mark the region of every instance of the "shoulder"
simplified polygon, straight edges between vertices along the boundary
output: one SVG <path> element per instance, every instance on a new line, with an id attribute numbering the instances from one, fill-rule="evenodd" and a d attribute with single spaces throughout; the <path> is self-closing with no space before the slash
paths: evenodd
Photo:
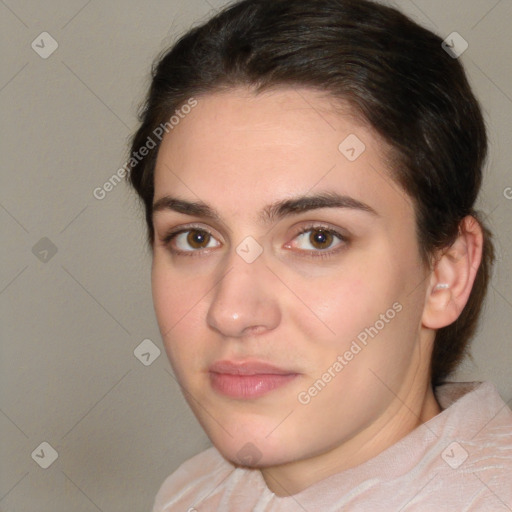
<path id="1" fill-rule="evenodd" d="M 457 432 L 464 436 L 472 435 L 473 439 L 484 439 L 495 436 L 498 431 L 509 428 L 512 424 L 512 412 L 509 406 L 504 402 L 493 383 L 489 382 L 459 383 L 452 382 L 436 388 L 436 396 L 443 409 L 443 413 Z M 499 435 L 496 440 L 511 442 L 510 438 L 503 439 Z"/>
<path id="2" fill-rule="evenodd" d="M 443 425 L 445 434 L 447 434 L 455 441 L 466 447 L 469 455 L 471 451 L 475 456 L 475 464 L 486 465 L 481 462 L 488 457 L 500 457 L 506 454 L 505 463 L 512 464 L 512 412 L 509 406 L 503 401 L 494 384 L 487 382 L 481 383 L 452 383 L 444 385 L 438 396 L 448 402 L 448 406 L 443 412 L 446 416 L 446 420 Z M 460 396 L 460 389 L 465 392 Z"/>
<path id="3" fill-rule="evenodd" d="M 448 384 L 445 395 L 453 394 L 454 402 L 446 410 L 450 420 L 444 425 L 442 438 L 445 442 L 441 454 L 444 464 L 444 487 L 448 483 L 455 490 L 462 491 L 461 500 L 471 502 L 472 510 L 490 510 L 489 505 L 494 510 L 501 510 L 500 506 L 512 504 L 512 486 L 510 482 L 512 471 L 512 412 L 491 382 L 474 383 L 473 389 L 468 392 L 467 388 L 468 384 Z M 464 388 L 466 392 L 461 396 L 457 396 L 457 391 Z"/>

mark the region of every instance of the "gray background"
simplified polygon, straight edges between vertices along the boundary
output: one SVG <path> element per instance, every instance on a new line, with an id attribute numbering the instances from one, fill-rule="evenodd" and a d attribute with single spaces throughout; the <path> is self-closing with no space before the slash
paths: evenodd
<path id="1" fill-rule="evenodd" d="M 182 461 L 210 445 L 184 402 L 164 354 L 152 308 L 150 288 L 150 264 L 141 212 L 134 196 L 123 182 L 98 201 L 92 193 L 113 175 L 126 159 L 128 138 L 136 126 L 136 113 L 148 84 L 149 69 L 154 57 L 194 22 L 201 21 L 226 2 L 219 0 L 147 1 L 51 0 L 43 1 L 0 0 L 0 28 L 3 51 L 0 99 L 2 113 L 0 215 L 3 248 L 0 265 L 1 345 L 0 390 L 0 512 L 149 511 L 158 486 Z M 498 259 L 481 328 L 473 344 L 474 361 L 467 360 L 453 380 L 493 380 L 505 400 L 512 400 L 512 353 L 509 334 L 512 328 L 512 238 L 510 229 L 512 186 L 512 125 L 512 2 L 508 0 L 401 0 L 394 3 L 413 18 L 444 37 L 457 30 L 470 44 L 461 58 L 484 108 L 492 148 L 479 205 L 497 236 Z M 134 349 L 147 338 L 163 353 L 147 366 L 134 356 Z M 40 34 L 46 31 L 58 42 L 57 50 L 45 60 L 31 47 L 33 40 L 47 52 L 50 40 L 42 44 Z M 41 443 L 48 442 L 59 455 L 47 470 L 39 466 L 51 454 Z"/>

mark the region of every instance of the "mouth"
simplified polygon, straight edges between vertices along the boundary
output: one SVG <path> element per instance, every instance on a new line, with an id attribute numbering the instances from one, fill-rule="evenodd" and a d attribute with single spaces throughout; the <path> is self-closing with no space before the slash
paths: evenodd
<path id="1" fill-rule="evenodd" d="M 253 399 L 258 398 L 287 384 L 299 376 L 299 373 L 289 370 L 283 369 L 267 363 L 259 361 L 245 361 L 241 362 L 227 361 L 219 361 L 209 366 L 209 372 L 210 382 L 213 389 L 221 394 L 231 398 L 242 399 Z"/>

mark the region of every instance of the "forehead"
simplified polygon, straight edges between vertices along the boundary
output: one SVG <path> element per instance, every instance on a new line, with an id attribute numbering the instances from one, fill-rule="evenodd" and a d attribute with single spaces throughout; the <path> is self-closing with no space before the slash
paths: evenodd
<path id="1" fill-rule="evenodd" d="M 377 210 L 393 212 L 410 213 L 412 207 L 410 199 L 391 178 L 387 164 L 387 148 L 377 134 L 357 118 L 349 106 L 334 102 L 321 93 L 306 89 L 280 89 L 256 95 L 244 88 L 198 97 L 196 107 L 187 115 L 164 138 L 159 150 L 155 172 L 155 200 L 166 194 L 178 195 L 189 200 L 200 199 L 227 209 L 231 208 L 233 214 L 244 208 L 255 210 L 270 202 L 314 192 L 331 190 L 363 200 Z"/>

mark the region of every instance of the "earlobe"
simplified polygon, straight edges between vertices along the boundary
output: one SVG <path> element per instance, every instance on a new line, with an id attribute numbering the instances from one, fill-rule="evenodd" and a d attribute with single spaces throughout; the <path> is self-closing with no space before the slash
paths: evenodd
<path id="1" fill-rule="evenodd" d="M 423 326 L 432 329 L 438 329 L 454 323 L 464 308 L 469 298 L 482 257 L 483 239 L 483 234 L 481 226 L 473 216 L 467 216 L 460 222 L 458 239 L 448 248 L 443 250 L 437 259 L 430 277 L 422 320 Z"/>

